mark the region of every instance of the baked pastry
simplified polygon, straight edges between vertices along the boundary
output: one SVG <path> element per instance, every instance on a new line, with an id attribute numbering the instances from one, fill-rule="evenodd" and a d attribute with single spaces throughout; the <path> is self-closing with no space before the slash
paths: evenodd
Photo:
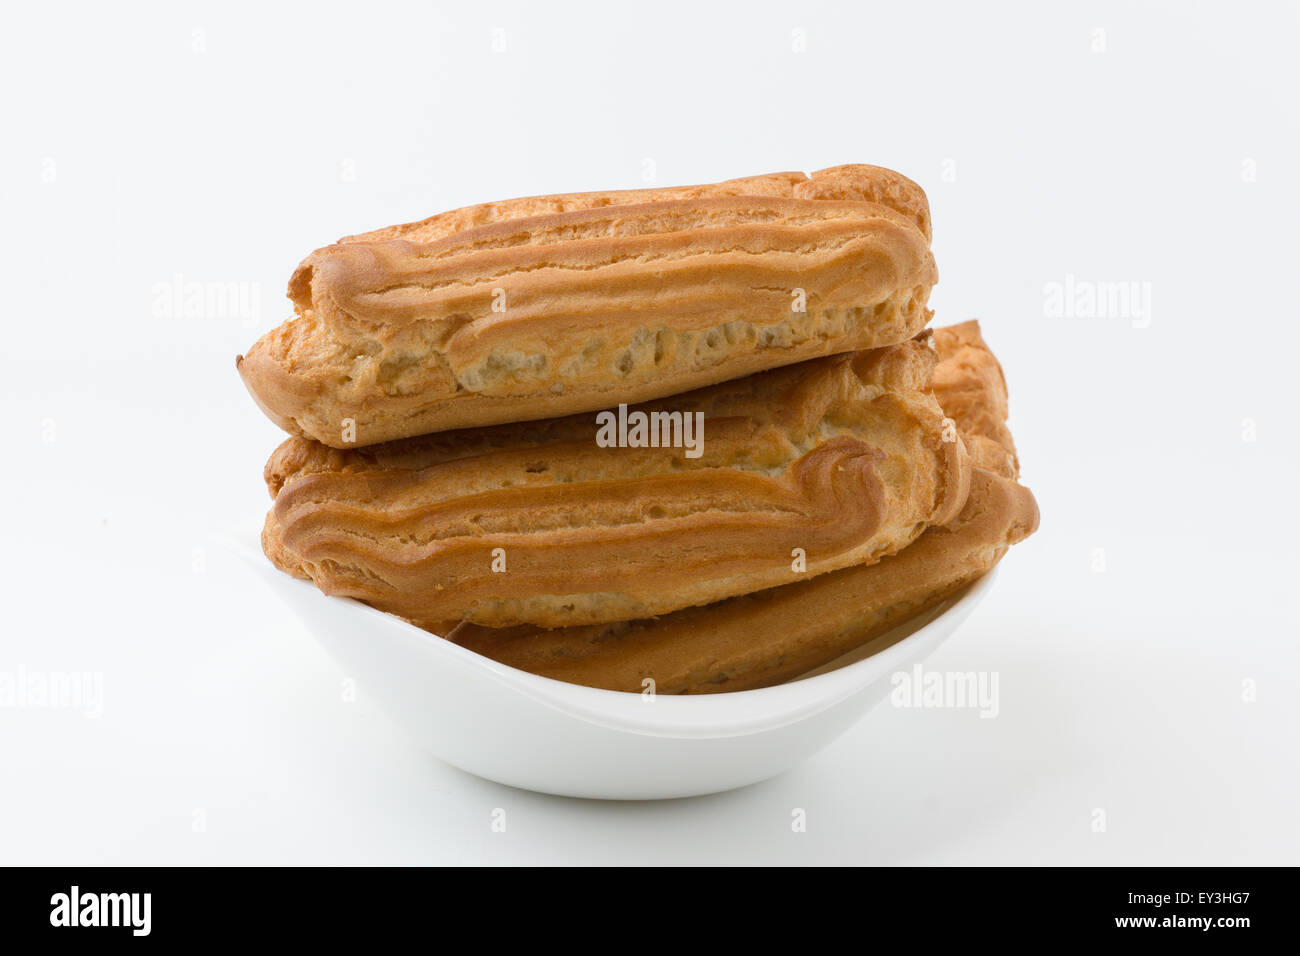
<path id="1" fill-rule="evenodd" d="M 1039 514 L 1033 495 L 1018 483 L 1014 451 L 1006 424 L 1006 390 L 999 365 L 980 337 L 978 323 L 972 322 L 935 332 L 941 360 L 934 376 L 953 405 L 946 408 L 972 448 L 980 448 L 984 465 L 973 470 L 969 497 L 958 518 L 941 527 L 931 527 L 907 548 L 872 565 L 854 567 L 705 606 L 688 608 L 657 619 L 547 630 L 530 627 L 495 629 L 464 622 L 446 635 L 448 639 L 502 663 L 548 677 L 605 689 L 641 692 L 650 678 L 657 693 L 705 693 L 758 688 L 796 678 L 851 651 L 873 653 L 899 637 L 896 626 L 937 604 L 988 571 L 1011 546 L 1036 530 Z"/>
<path id="2" fill-rule="evenodd" d="M 1019 466 L 1014 440 L 1006 423 L 1008 416 L 1008 402 L 1005 378 L 1000 364 L 982 338 L 978 321 L 974 320 L 933 330 L 933 342 L 940 358 L 931 380 L 931 389 L 947 415 L 955 421 L 976 464 L 1004 477 L 1015 478 L 1019 476 Z"/>
<path id="3" fill-rule="evenodd" d="M 673 200 L 696 200 L 728 196 L 762 196 L 814 199 L 856 200 L 886 206 L 913 220 L 929 242 L 933 235 L 927 196 L 917 183 L 890 169 L 862 164 L 852 164 L 824 169 L 809 175 L 799 172 L 785 172 L 738 178 L 712 184 L 544 195 L 486 203 L 445 212 L 417 221 L 344 237 L 339 243 L 367 242 L 403 239 L 418 242 L 428 242 L 470 229 L 507 220 L 587 209 Z"/>
<path id="4" fill-rule="evenodd" d="M 451 641 L 504 664 L 554 679 L 611 690 L 642 692 L 649 677 L 660 694 L 707 693 L 760 688 L 794 679 L 881 636 L 952 595 L 991 568 L 1012 544 L 1031 534 L 1037 524 L 1037 508 L 1029 489 L 978 467 L 972 471 L 970 495 L 961 515 L 947 526 L 930 528 L 907 548 L 872 565 L 855 567 L 651 619 L 548 630 L 534 627 L 492 628 L 464 622 L 444 635 Z"/>
<path id="5" fill-rule="evenodd" d="M 585 415 L 432 435 L 342 452 L 302 438 L 285 441 L 266 466 L 266 480 L 274 501 L 262 538 L 267 555 L 282 569 L 315 582 L 326 593 L 350 596 L 419 623 L 466 619 L 489 626 L 594 624 L 657 615 L 872 561 L 905 547 L 928 526 L 955 518 L 966 500 L 970 470 L 963 445 L 926 388 L 937 357 L 926 335 L 887 349 L 834 356 L 774 370 L 621 411 L 619 419 L 681 423 L 668 440 L 704 426 L 699 447 L 600 447 L 611 423 L 607 416 Z"/>
<path id="6" fill-rule="evenodd" d="M 284 429 L 340 449 L 450 429 L 552 417 L 663 397 L 810 358 L 906 342 L 929 321 L 928 294 L 938 277 L 929 245 L 930 215 L 923 190 L 896 173 L 870 166 L 847 166 L 806 176 L 788 173 L 698 187 L 537 197 L 458 210 L 415 223 L 355 236 L 313 253 L 296 269 L 288 288 L 297 316 L 263 336 L 236 365 L 262 410 Z"/>

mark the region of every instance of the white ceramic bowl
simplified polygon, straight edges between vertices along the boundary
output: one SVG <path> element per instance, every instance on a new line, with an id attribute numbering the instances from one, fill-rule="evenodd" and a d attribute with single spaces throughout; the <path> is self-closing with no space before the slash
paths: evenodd
<path id="1" fill-rule="evenodd" d="M 238 542 L 235 549 L 299 617 L 348 674 L 430 753 L 466 771 L 514 787 L 573 797 L 616 799 L 672 798 L 719 792 L 757 782 L 787 771 L 832 741 L 890 693 L 890 675 L 910 669 L 953 633 L 992 586 L 996 569 L 925 615 L 903 625 L 911 634 L 871 656 L 850 655 L 799 680 L 771 688 L 708 695 L 652 697 L 583 687 L 533 675 L 493 661 L 354 600 L 324 596 L 312 585 L 286 576 L 266 561 L 255 538 Z"/>

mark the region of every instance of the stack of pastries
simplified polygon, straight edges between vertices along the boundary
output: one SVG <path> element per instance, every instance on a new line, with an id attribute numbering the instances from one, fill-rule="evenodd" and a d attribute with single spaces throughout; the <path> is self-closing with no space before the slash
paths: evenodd
<path id="1" fill-rule="evenodd" d="M 499 662 L 551 678 L 612 690 L 699 693 L 752 689 L 795 679 L 852 652 L 869 653 L 901 632 L 898 626 L 970 584 L 1037 527 L 1038 507 L 1019 477 L 1002 371 L 974 321 L 929 331 L 928 293 L 936 281 L 928 201 L 918 185 L 887 169 L 858 165 L 746 178 L 705 186 L 554 195 L 483 204 L 343 239 L 306 257 L 289 281 L 295 316 L 260 339 L 236 364 L 250 392 L 267 415 L 290 434 L 264 468 L 272 502 L 262 539 L 274 565 L 333 594 L 357 598 Z"/>

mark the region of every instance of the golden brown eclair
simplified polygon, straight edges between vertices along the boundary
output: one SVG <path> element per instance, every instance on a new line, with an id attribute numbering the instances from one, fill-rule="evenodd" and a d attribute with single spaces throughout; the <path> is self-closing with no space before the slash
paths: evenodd
<path id="1" fill-rule="evenodd" d="M 533 627 L 491 628 L 463 622 L 445 636 L 453 642 L 504 664 L 558 680 L 612 690 L 643 692 L 645 679 L 653 679 L 656 694 L 709 693 L 766 687 L 796 678 L 880 636 L 946 598 L 990 569 L 1011 545 L 1034 531 L 1039 516 L 1032 493 L 1015 482 L 977 467 L 972 474 L 970 494 L 962 514 L 947 526 L 931 528 L 905 549 L 874 564 L 850 568 L 660 617 L 598 626 L 543 629 Z"/>
<path id="2" fill-rule="evenodd" d="M 699 458 L 683 447 L 600 447 L 597 414 L 424 436 L 345 452 L 303 439 L 289 439 L 272 456 L 265 473 L 274 502 L 262 537 L 266 552 L 281 569 L 312 580 L 327 593 L 351 596 L 419 623 L 466 619 L 490 626 L 595 624 L 657 615 L 872 561 L 906 546 L 929 525 L 956 517 L 967 497 L 970 473 L 966 451 L 926 388 L 937 357 L 926 336 L 886 349 L 835 356 L 777 369 L 628 410 L 704 419 Z"/>
<path id="3" fill-rule="evenodd" d="M 417 242 L 429 242 L 459 232 L 507 220 L 593 208 L 673 200 L 694 200 L 727 196 L 765 196 L 810 199 L 856 200 L 886 206 L 914 220 L 928 241 L 933 236 L 927 196 L 917 183 L 890 169 L 862 164 L 852 164 L 824 169 L 810 175 L 800 172 L 785 172 L 738 178 L 712 184 L 544 195 L 480 204 L 441 213 L 417 222 L 391 226 L 342 238 L 341 243 L 405 239 Z"/>
<path id="4" fill-rule="evenodd" d="M 971 446 L 985 448 L 987 466 L 973 469 L 969 496 L 959 516 L 942 527 L 931 527 L 907 548 L 872 565 L 847 568 L 807 580 L 679 611 L 657 619 L 547 630 L 530 627 L 495 629 L 464 622 L 446 635 L 450 640 L 502 663 L 548 677 L 605 689 L 641 692 L 648 677 L 658 693 L 707 693 L 765 687 L 798 677 L 854 650 L 875 652 L 898 638 L 898 624 L 932 607 L 984 573 L 1013 545 L 1037 529 L 1039 509 L 1031 492 L 1017 483 L 1014 452 L 1006 425 L 1006 390 L 1000 367 L 980 336 L 978 323 L 970 322 L 934 332 L 941 361 L 935 372 L 936 391 L 952 401 L 946 408 Z"/>
<path id="5" fill-rule="evenodd" d="M 355 236 L 312 253 L 293 274 L 289 290 L 297 315 L 261 338 L 236 364 L 250 392 L 270 418 L 286 430 L 338 448 L 366 445 L 442 430 L 552 417 L 654 399 L 820 356 L 897 344 L 919 333 L 931 315 L 926 302 L 938 275 L 929 246 L 930 215 L 923 190 L 895 172 L 867 166 L 846 166 L 812 174 L 778 174 L 697 187 L 539 197 L 461 209 L 415 223 Z"/>

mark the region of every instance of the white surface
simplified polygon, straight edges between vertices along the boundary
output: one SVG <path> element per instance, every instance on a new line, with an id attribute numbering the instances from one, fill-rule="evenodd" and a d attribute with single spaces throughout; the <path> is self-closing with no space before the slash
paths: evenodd
<path id="1" fill-rule="evenodd" d="M 161 4 L 141 14 L 17 6 L 0 38 L 7 135 L 0 159 L 6 316 L 0 389 L 6 422 L 0 670 L 101 672 L 104 712 L 0 708 L 0 862 L 390 862 L 1297 863 L 1297 671 L 1294 392 L 1300 168 L 1294 4 L 1097 4 L 919 9 L 909 4 L 661 4 L 634 11 L 500 3 L 424 6 Z M 1042 530 L 1007 557 L 997 589 L 930 666 L 1000 674 L 1000 714 L 881 707 L 798 771 L 729 795 L 657 804 L 605 804 L 534 795 L 487 783 L 430 760 L 364 697 L 346 702 L 342 674 L 271 594 L 213 543 L 267 506 L 259 469 L 280 436 L 241 390 L 232 357 L 287 313 L 282 287 L 301 254 L 341 234 L 504 195 L 640 184 L 648 157 L 661 184 L 862 160 L 892 166 L 919 180 L 932 197 L 941 282 L 933 297 L 937 324 L 979 316 L 1007 371 L 1026 478 L 1043 506 Z M 1066 279 L 1150 282 L 1152 320 L 1046 318 L 1044 286 Z M 259 319 L 156 317 L 155 285 L 184 281 L 259 283 Z M 493 28 L 505 29 L 506 53 L 492 53 Z M 805 30 L 807 52 L 792 53 L 792 30 Z M 806 811 L 807 832 L 792 832 L 793 809 Z M 492 832 L 493 810 L 506 810 L 506 832 Z"/>

